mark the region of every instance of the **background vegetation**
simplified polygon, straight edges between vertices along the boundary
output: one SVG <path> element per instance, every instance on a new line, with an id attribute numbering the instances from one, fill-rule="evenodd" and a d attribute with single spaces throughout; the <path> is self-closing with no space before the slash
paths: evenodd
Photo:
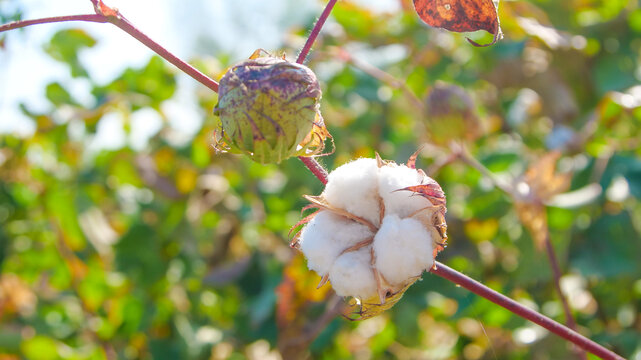
<path id="1" fill-rule="evenodd" d="M 328 288 L 314 290 L 318 279 L 288 245 L 288 229 L 299 220 L 303 194 L 320 194 L 323 186 L 295 159 L 264 167 L 240 156 L 212 154 L 210 140 L 217 121 L 211 112 L 218 97 L 203 86 L 193 92 L 207 115 L 196 135 L 187 139 L 177 137 L 164 103 L 176 96 L 177 71 L 156 56 L 140 68 L 129 68 L 110 83 L 93 82 L 77 54 L 96 45 L 92 35 L 71 25 L 42 46 L 76 78 L 88 78 L 93 106 L 84 106 L 60 81 L 47 84 L 45 92 L 52 111 L 34 111 L 28 102 L 20 110 L 36 124 L 36 132 L 27 136 L 0 134 L 0 351 L 3 359 L 201 358 L 266 359 L 313 340 L 314 324 L 327 324 L 307 349 L 313 358 L 520 359 L 566 358 L 571 355 L 570 345 L 522 319 L 429 273 L 411 288 L 396 307 L 374 319 L 353 323 L 339 317 L 318 321 L 332 301 Z M 421 144 L 427 143 L 417 164 L 440 182 L 448 197 L 450 245 L 438 260 L 561 322 L 565 321 L 545 252 L 538 250 L 530 231 L 522 225 L 513 200 L 479 172 L 451 155 L 450 143 L 455 140 L 502 180 L 517 178 L 550 150 L 561 151 L 558 169 L 572 179 L 567 193 L 551 198 L 546 211 L 551 238 L 564 274 L 561 282 L 581 332 L 628 358 L 641 359 L 641 228 L 641 85 L 641 7 L 633 0 L 503 1 L 499 11 L 505 39 L 490 48 L 472 48 L 463 36 L 425 27 L 406 0 L 399 11 L 380 13 L 351 1 L 339 1 L 307 64 L 319 75 L 324 92 L 321 110 L 336 145 L 336 153 L 320 160 L 330 169 L 356 157 L 380 155 L 403 163 Z M 160 118 L 162 124 L 143 147 L 125 142 L 110 150 L 91 151 L 92 139 L 107 118 L 119 117 L 127 137 L 135 136 L 137 119 Z M 457 95 L 431 103 L 426 100 L 441 80 L 464 88 L 474 101 L 473 114 L 441 119 L 434 104 L 447 104 L 448 109 L 468 109 Z M 315 19 L 306 17 L 289 30 L 281 49 L 266 49 L 293 58 Z M 221 52 L 191 61 L 216 80 L 239 59 Z M 20 14 L 1 13 L 3 23 Z M 479 42 L 488 41 L 490 35 L 474 34 Z M 101 31 L 120 31 L 105 24 Z"/>

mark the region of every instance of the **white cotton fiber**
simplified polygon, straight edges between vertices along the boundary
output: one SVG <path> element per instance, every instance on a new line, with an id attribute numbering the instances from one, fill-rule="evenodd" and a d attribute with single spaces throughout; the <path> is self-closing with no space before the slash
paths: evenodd
<path id="1" fill-rule="evenodd" d="M 373 237 L 373 233 L 365 226 L 332 213 L 326 210 L 322 210 L 308 223 L 302 231 L 299 242 L 301 250 L 308 260 L 308 268 L 315 271 L 322 276 L 327 274 L 334 261 L 342 251 L 366 239 Z"/>
<path id="2" fill-rule="evenodd" d="M 377 188 L 377 175 L 379 170 L 375 159 L 362 158 L 342 165 L 329 174 L 328 181 L 324 193 L 325 198 L 331 205 L 347 211 L 352 214 L 363 218 L 375 225 L 378 225 L 380 218 L 378 201 L 376 196 Z"/>
<path id="3" fill-rule="evenodd" d="M 378 292 L 402 289 L 434 264 L 434 241 L 442 241 L 431 217 L 436 210 L 430 200 L 404 188 L 426 184 L 433 181 L 417 170 L 390 162 L 379 163 L 376 159 L 359 159 L 341 166 L 330 173 L 325 189 L 317 201 L 321 204 L 327 204 L 327 208 L 320 211 L 303 229 L 298 244 L 308 261 L 308 267 L 322 276 L 328 275 L 331 286 L 338 296 L 349 296 L 365 300 L 373 297 L 378 298 Z M 430 208 L 423 217 L 410 217 L 425 208 Z M 377 273 L 385 280 L 377 284 Z M 354 246 L 360 243 L 363 247 L 353 250 Z M 359 217 L 367 221 L 354 221 Z M 380 221 L 381 213 L 385 217 Z M 371 223 L 363 226 L 363 222 Z"/>
<path id="4" fill-rule="evenodd" d="M 342 296 L 350 296 L 362 299 L 367 299 L 372 297 L 377 294 L 376 282 L 374 276 L 371 266 L 371 249 L 369 246 L 355 251 L 344 253 L 335 261 L 330 271 L 329 280 L 337 295 Z"/>
<path id="5" fill-rule="evenodd" d="M 395 191 L 407 187 L 421 184 L 421 176 L 417 170 L 409 168 L 403 164 L 396 166 L 384 166 L 379 171 L 379 192 L 384 202 L 385 208 L 385 214 L 395 214 L 402 218 L 409 216 L 418 210 L 432 205 L 430 201 L 424 197 L 413 193 L 412 191 Z"/>
<path id="6" fill-rule="evenodd" d="M 412 218 L 402 219 L 395 215 L 385 215 L 381 227 L 375 237 L 373 247 L 376 257 L 376 266 L 381 275 L 393 285 L 401 284 L 411 277 L 421 275 L 424 270 L 433 267 L 433 241 L 429 232 L 421 222 Z"/>

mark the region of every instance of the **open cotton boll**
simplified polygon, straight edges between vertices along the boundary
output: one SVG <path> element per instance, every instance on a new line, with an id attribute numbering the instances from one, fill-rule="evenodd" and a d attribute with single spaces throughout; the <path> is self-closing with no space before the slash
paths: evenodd
<path id="1" fill-rule="evenodd" d="M 324 197 L 331 205 L 347 211 L 352 214 L 363 218 L 373 224 L 378 224 L 380 218 L 378 201 L 376 197 L 377 186 L 377 175 L 379 170 L 375 159 L 361 158 L 343 165 L 331 172 L 328 177 L 328 181 L 325 188 Z"/>
<path id="2" fill-rule="evenodd" d="M 402 219 L 393 214 L 386 215 L 379 230 L 374 239 L 373 247 L 376 258 L 375 265 L 382 276 L 392 285 L 401 285 L 412 277 L 421 275 L 424 270 L 432 267 L 434 261 L 433 256 L 433 240 L 430 233 L 420 221 L 412 218 Z"/>
<path id="3" fill-rule="evenodd" d="M 422 176 L 416 169 L 411 169 L 404 165 L 386 166 L 380 168 L 378 185 L 380 195 L 384 202 L 386 214 L 397 214 L 399 217 L 404 218 L 409 216 L 418 210 L 432 205 L 430 201 L 423 197 L 414 195 L 411 191 L 395 191 L 407 187 L 421 184 Z"/>
<path id="4" fill-rule="evenodd" d="M 347 252 L 339 256 L 334 263 L 329 274 L 329 280 L 337 295 L 342 296 L 350 296 L 362 299 L 366 299 L 376 295 L 377 291 L 376 283 L 371 266 L 371 248 L 368 246 L 355 251 Z"/>
<path id="5" fill-rule="evenodd" d="M 434 259 L 445 247 L 447 240 L 445 217 L 446 207 L 445 195 L 437 182 L 428 177 L 420 170 L 414 169 L 417 154 L 413 154 L 405 165 L 399 165 L 392 161 L 385 161 L 377 155 L 375 159 L 359 159 L 341 166 L 329 174 L 325 190 L 319 196 L 305 195 L 310 204 L 305 209 L 320 209 L 315 215 L 304 218 L 295 227 L 306 224 L 290 245 L 302 251 L 307 258 L 308 267 L 322 276 L 319 286 L 329 282 L 338 296 L 357 298 L 351 314 L 347 315 L 350 319 L 358 320 L 370 318 L 394 306 L 410 286 L 419 279 L 423 272 L 434 265 Z"/>
<path id="6" fill-rule="evenodd" d="M 300 249 L 306 257 L 308 261 L 308 268 L 315 271 L 322 276 L 328 273 L 333 263 L 342 251 L 365 239 L 372 238 L 374 234 L 365 226 L 355 222 L 334 214 L 329 211 L 320 211 L 305 227 L 302 231 L 299 241 Z"/>

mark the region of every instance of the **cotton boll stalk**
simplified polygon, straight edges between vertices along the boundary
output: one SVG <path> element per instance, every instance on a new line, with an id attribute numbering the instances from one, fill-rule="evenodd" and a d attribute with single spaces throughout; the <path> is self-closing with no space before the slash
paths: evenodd
<path id="1" fill-rule="evenodd" d="M 329 174 L 328 181 L 323 195 L 328 202 L 334 206 L 343 209 L 352 214 L 363 218 L 374 224 L 378 224 L 380 220 L 380 206 L 377 197 L 377 176 L 379 169 L 375 159 L 361 158 L 343 165 L 339 167 Z"/>
<path id="2" fill-rule="evenodd" d="M 329 280 L 337 295 L 342 296 L 350 296 L 363 299 L 371 298 L 376 295 L 377 291 L 376 281 L 373 274 L 371 264 L 371 252 L 369 247 L 353 251 L 344 253 L 337 258 L 332 267 L 329 274 Z"/>
<path id="3" fill-rule="evenodd" d="M 308 260 L 308 267 L 322 276 L 328 274 L 333 263 L 342 251 L 355 245 L 360 242 L 373 237 L 374 235 L 366 226 L 344 218 L 329 211 L 323 210 L 318 213 L 307 225 L 301 233 L 299 241 L 299 247 Z"/>
<path id="4" fill-rule="evenodd" d="M 421 275 L 423 271 L 432 267 L 434 262 L 433 254 L 433 241 L 431 235 L 422 222 L 413 218 L 400 219 L 397 215 L 392 214 L 385 217 L 378 232 L 375 237 L 373 245 L 376 260 L 375 265 L 380 274 L 392 285 L 398 286 L 403 285 L 410 279 Z"/>

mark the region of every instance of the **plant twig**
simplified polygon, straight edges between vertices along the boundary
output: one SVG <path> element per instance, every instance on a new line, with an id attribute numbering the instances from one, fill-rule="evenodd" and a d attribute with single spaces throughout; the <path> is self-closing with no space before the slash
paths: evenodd
<path id="1" fill-rule="evenodd" d="M 324 10 L 314 25 L 310 34 L 297 58 L 296 63 L 302 64 L 305 60 L 310 51 L 312 46 L 319 34 L 328 17 L 337 1 L 338 0 L 329 0 L 329 1 Z"/>
<path id="2" fill-rule="evenodd" d="M 302 157 L 298 157 L 303 163 L 318 179 L 323 185 L 327 184 L 328 178 L 328 173 L 326 169 L 319 163 L 313 158 L 309 157 Z"/>
<path id="3" fill-rule="evenodd" d="M 606 360 L 624 360 L 624 358 L 571 329 L 535 311 L 530 309 L 519 303 L 493 290 L 479 282 L 470 278 L 469 277 L 438 262 L 435 262 L 435 266 L 431 270 L 431 272 L 467 289 L 472 292 L 489 300 L 519 316 L 520 316 L 541 326 L 553 333 L 569 341 L 587 351 Z"/>
<path id="4" fill-rule="evenodd" d="M 102 23 L 110 22 L 124 31 L 142 43 L 169 62 L 202 84 L 206 86 L 215 92 L 218 92 L 218 83 L 176 56 L 154 41 L 131 24 L 117 9 L 111 8 L 106 5 L 100 0 L 92 0 L 96 14 L 64 16 L 20 21 L 13 22 L 0 26 L 0 32 L 15 29 L 32 25 L 70 21 L 82 21 Z"/>
<path id="5" fill-rule="evenodd" d="M 337 1 L 338 0 L 329 0 L 329 1 L 322 13 L 314 25 L 311 32 L 297 58 L 296 63 L 302 64 L 305 60 L 311 49 L 311 48 L 327 19 Z M 315 160 L 313 158 L 300 156 L 299 158 L 305 165 L 323 184 L 327 184 L 328 172 Z"/>
<path id="6" fill-rule="evenodd" d="M 215 92 L 218 92 L 218 83 L 201 72 L 189 64 L 179 58 L 154 41 L 135 27 L 116 9 L 110 8 L 104 4 L 101 0 L 91 0 L 96 10 L 97 14 L 105 16 L 108 21 L 121 29 L 142 43 L 179 69 Z"/>
<path id="7" fill-rule="evenodd" d="M 104 23 L 109 21 L 103 16 L 96 14 L 88 14 L 84 15 L 75 15 L 52 17 L 30 20 L 21 20 L 8 23 L 0 26 L 0 32 L 2 32 L 25 27 L 33 25 L 49 23 L 65 22 L 74 21 L 84 21 L 89 22 Z"/>

